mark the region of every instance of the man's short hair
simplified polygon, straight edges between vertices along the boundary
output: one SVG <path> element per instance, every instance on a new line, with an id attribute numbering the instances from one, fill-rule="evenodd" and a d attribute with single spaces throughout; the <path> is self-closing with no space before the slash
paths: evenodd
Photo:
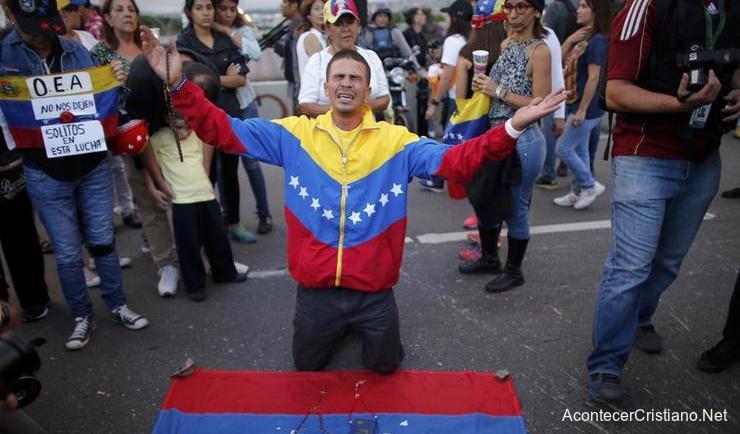
<path id="1" fill-rule="evenodd" d="M 337 52 L 332 58 L 329 62 L 327 66 L 326 73 L 327 81 L 329 80 L 331 67 L 334 62 L 340 59 L 349 59 L 353 60 L 362 64 L 366 73 L 366 77 L 368 85 L 370 84 L 371 72 L 370 67 L 368 63 L 363 56 L 356 51 L 351 49 L 344 49 Z"/>
<path id="2" fill-rule="evenodd" d="M 220 78 L 212 69 L 202 64 L 194 62 L 189 62 L 184 65 L 183 72 L 186 77 L 202 88 L 206 97 L 214 103 L 220 92 Z"/>

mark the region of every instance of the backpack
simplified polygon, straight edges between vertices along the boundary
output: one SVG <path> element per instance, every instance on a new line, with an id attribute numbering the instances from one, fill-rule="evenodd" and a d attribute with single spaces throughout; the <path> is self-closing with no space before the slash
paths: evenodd
<path id="1" fill-rule="evenodd" d="M 398 57 L 391 33 L 391 29 L 387 27 L 383 28 L 377 28 L 373 29 L 373 43 L 372 50 L 375 51 L 379 58 L 382 60 L 389 57 Z"/>

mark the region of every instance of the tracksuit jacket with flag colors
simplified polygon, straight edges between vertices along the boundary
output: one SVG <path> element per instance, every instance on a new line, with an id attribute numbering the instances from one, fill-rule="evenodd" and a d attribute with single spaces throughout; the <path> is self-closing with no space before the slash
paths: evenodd
<path id="1" fill-rule="evenodd" d="M 456 181 L 469 181 L 485 161 L 503 158 L 515 148 L 516 142 L 501 125 L 476 138 L 452 147 L 410 133 L 406 128 L 375 121 L 368 106 L 359 130 L 351 143 L 341 144 L 330 112 L 313 119 L 302 116 L 272 120 L 231 118 L 207 100 L 198 86 L 187 80 L 180 89 L 173 92 L 174 107 L 182 113 L 199 138 L 225 152 L 248 155 L 258 160 L 283 167 L 285 172 L 285 213 L 288 235 L 288 264 L 291 275 L 304 287 L 315 288 L 339 287 L 372 292 L 389 288 L 397 284 L 403 253 L 407 219 L 407 185 L 413 176 L 432 174 Z"/>

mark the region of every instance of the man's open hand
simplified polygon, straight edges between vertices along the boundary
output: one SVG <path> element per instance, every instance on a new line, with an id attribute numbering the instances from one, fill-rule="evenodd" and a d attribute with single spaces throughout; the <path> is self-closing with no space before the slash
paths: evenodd
<path id="1" fill-rule="evenodd" d="M 568 92 L 564 89 L 560 89 L 551 93 L 544 98 L 534 98 L 528 105 L 518 109 L 512 118 L 512 127 L 518 131 L 522 131 L 531 124 L 537 121 L 547 115 L 556 111 L 560 103 L 566 99 Z"/>
<path id="2" fill-rule="evenodd" d="M 150 65 L 157 75 L 164 81 L 172 87 L 179 82 L 182 72 L 182 67 L 178 52 L 174 44 L 170 50 L 170 55 L 166 57 L 165 50 L 149 28 L 145 26 L 140 26 L 143 51 L 148 60 Z M 167 72 L 166 58 L 169 58 L 169 75 Z"/>

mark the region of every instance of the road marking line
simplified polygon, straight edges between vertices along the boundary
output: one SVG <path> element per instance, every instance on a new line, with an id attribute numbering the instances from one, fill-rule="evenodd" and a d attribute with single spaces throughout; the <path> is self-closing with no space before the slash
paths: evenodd
<path id="1" fill-rule="evenodd" d="M 251 278 L 266 278 L 275 277 L 288 276 L 289 274 L 287 269 L 279 269 L 277 270 L 255 271 L 250 271 L 248 275 L 250 279 Z"/>
<path id="2" fill-rule="evenodd" d="M 536 226 L 530 227 L 530 234 L 548 234 L 605 229 L 611 229 L 610 220 L 594 221 Z M 415 237 L 415 240 L 423 244 L 437 244 L 462 241 L 466 240 L 467 236 L 470 231 L 461 231 L 463 232 L 433 233 L 423 234 Z M 507 230 L 501 232 L 502 236 L 506 236 Z"/>

